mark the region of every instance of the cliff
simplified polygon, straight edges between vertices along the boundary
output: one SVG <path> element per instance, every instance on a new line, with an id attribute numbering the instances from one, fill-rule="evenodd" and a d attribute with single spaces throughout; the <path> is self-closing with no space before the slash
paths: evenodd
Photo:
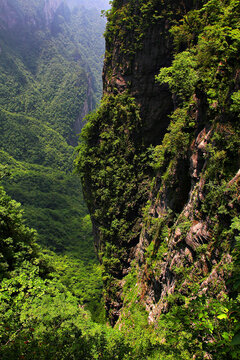
<path id="1" fill-rule="evenodd" d="M 27 24 L 34 27 L 42 25 L 42 23 L 49 25 L 55 16 L 56 12 L 59 7 L 63 2 L 62 0 L 41 0 L 25 2 L 25 3 L 10 1 L 12 0 L 3 0 L 0 5 L 0 20 L 2 29 L 8 30 L 16 28 L 19 30 L 20 29 Z"/>
<path id="2" fill-rule="evenodd" d="M 12 6 L 10 2 L 6 0 L 3 0 L 0 5 L 0 12 L 1 28 L 3 29 L 7 28 L 11 28 L 15 26 L 18 20 L 18 15 L 14 7 L 15 6 Z"/>
<path id="3" fill-rule="evenodd" d="M 197 323 L 198 315 L 206 307 L 202 322 L 206 324 L 216 320 L 227 299 L 236 298 L 234 283 L 236 271 L 236 236 L 239 230 L 239 139 L 239 28 L 238 17 L 239 3 L 232 2 L 167 1 L 113 1 L 105 35 L 106 49 L 103 77 L 104 83 L 104 93 L 100 108 L 89 117 L 89 121 L 83 130 L 77 162 L 94 228 L 96 248 L 102 265 L 105 285 L 105 303 L 111 323 L 125 329 L 129 324 L 136 329 L 141 321 L 141 315 L 148 319 L 144 324 L 153 324 L 156 329 L 166 325 L 164 316 L 179 318 L 186 332 L 198 333 L 196 342 L 218 343 L 214 325 L 207 336 Z M 196 358 L 212 358 L 214 352 L 208 349 Z M 164 344 L 169 333 L 167 329 L 161 339 Z M 225 354 L 219 352 L 217 359 L 224 359 Z"/>

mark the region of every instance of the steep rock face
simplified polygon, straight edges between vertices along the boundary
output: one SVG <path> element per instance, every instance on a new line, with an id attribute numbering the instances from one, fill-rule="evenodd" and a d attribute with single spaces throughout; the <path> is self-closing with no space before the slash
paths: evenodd
<path id="1" fill-rule="evenodd" d="M 78 164 L 83 175 L 85 194 L 92 217 L 96 245 L 100 258 L 104 265 L 106 272 L 106 304 L 112 323 L 117 320 L 122 303 L 121 298 L 123 277 L 128 273 L 139 242 L 142 224 L 142 215 L 143 207 L 147 202 L 150 185 L 150 172 L 148 146 L 161 143 L 163 137 L 169 124 L 168 116 L 174 107 L 171 93 L 165 85 L 159 86 L 154 79 L 160 68 L 171 63 L 173 48 L 169 33 L 170 25 L 183 14 L 193 2 L 159 1 L 151 2 L 145 7 L 145 2 L 115 1 L 108 19 L 106 34 L 106 52 L 103 77 L 104 87 L 104 97 L 106 104 L 102 106 L 95 120 L 87 125 L 91 127 L 89 134 L 85 133 L 86 137 L 87 148 L 83 158 Z M 93 160 L 91 153 L 95 155 L 94 165 L 90 165 Z"/>
<path id="2" fill-rule="evenodd" d="M 64 2 L 61 0 L 45 0 L 29 1 L 29 5 L 27 2 L 22 4 L 17 2 L 13 2 L 10 0 L 3 0 L 0 5 L 0 16 L 1 26 L 4 30 L 17 28 L 18 30 L 27 25 L 31 27 L 42 26 L 43 24 L 49 26 L 54 18 L 56 12 L 60 6 Z"/>
<path id="3" fill-rule="evenodd" d="M 146 34 L 141 48 L 130 59 L 122 54 L 119 42 L 116 43 L 111 60 L 105 61 L 104 72 L 104 92 L 107 93 L 116 91 L 119 93 L 129 90 L 132 95 L 140 106 L 142 119 L 145 120 L 144 127 L 144 139 L 148 144 L 160 142 L 167 128 L 169 121 L 167 116 L 173 108 L 173 104 L 171 96 L 167 88 L 161 87 L 156 83 L 155 78 L 161 66 L 169 66 L 172 53 L 170 39 L 166 36 L 169 25 L 166 20 L 159 24 L 155 24 L 148 29 L 148 34 Z M 111 70 L 110 77 L 107 72 L 110 68 Z M 161 99 L 161 104 L 159 107 L 159 99 Z M 107 52 L 108 50 L 108 42 L 107 44 Z M 162 34 L 162 31 L 167 32 Z"/>
<path id="4" fill-rule="evenodd" d="M 223 24 L 227 23 L 235 31 L 238 11 L 234 4 L 231 10 L 236 18 L 236 22 L 223 12 L 219 4 L 213 6 L 211 1 L 201 8 L 202 2 L 143 1 L 114 1 L 108 20 L 106 35 L 106 52 L 104 70 L 104 95 L 101 107 L 92 117 L 83 132 L 80 153 L 77 163 L 82 176 L 85 194 L 93 221 L 96 247 L 104 269 L 106 307 L 112 324 L 118 321 L 121 325 L 132 316 L 129 311 L 130 305 L 142 307 L 147 311 L 149 322 L 156 322 L 162 313 L 167 313 L 173 304 L 179 304 L 203 296 L 221 300 L 228 292 L 227 279 L 232 270 L 232 251 L 234 247 L 235 224 L 239 211 L 239 143 L 238 103 L 239 89 L 238 41 L 233 35 L 231 40 L 227 39 Z M 220 28 L 221 36 L 234 45 L 229 52 L 229 44 L 224 50 L 218 51 L 214 62 L 212 54 L 219 48 L 219 34 L 216 28 Z M 178 53 L 173 56 L 174 51 L 169 30 L 171 26 Z M 155 77 L 161 68 L 158 84 Z M 181 17 L 186 14 L 185 18 L 178 23 Z"/>
<path id="5" fill-rule="evenodd" d="M 56 11 L 59 7 L 62 2 L 62 0 L 45 0 L 44 7 L 44 12 L 45 18 L 47 25 L 49 25 L 53 19 L 56 12 Z"/>
<path id="6" fill-rule="evenodd" d="M 2 0 L 0 6 L 0 17 L 1 25 L 2 29 L 5 29 L 9 28 L 10 29 L 16 26 L 16 25 L 19 21 L 19 15 L 13 5 L 7 0 Z"/>
<path id="7" fill-rule="evenodd" d="M 141 235 L 141 240 L 135 254 L 137 260 L 140 265 L 139 271 L 141 280 L 140 293 L 143 297 L 148 314 L 148 322 L 156 322 L 161 314 L 169 311 L 169 297 L 177 294 L 184 297 L 191 296 L 191 288 L 197 283 L 199 296 L 214 296 L 220 300 L 229 292 L 228 283 L 232 261 L 231 250 L 231 241 L 223 243 L 219 223 L 222 222 L 222 228 L 229 229 L 231 225 L 231 214 L 239 213 L 239 193 L 240 189 L 239 170 L 227 184 L 223 194 L 218 195 L 224 197 L 226 215 L 219 215 L 216 208 L 203 212 L 202 208 L 209 200 L 209 192 L 204 170 L 208 167 L 207 151 L 214 133 L 213 127 L 208 123 L 197 135 L 191 146 L 188 161 L 189 166 L 187 175 L 191 177 L 191 185 L 181 183 L 180 187 L 183 191 L 190 190 L 185 200 L 181 202 L 182 208 L 173 225 L 172 224 L 173 219 L 169 213 L 174 208 L 169 200 L 167 185 L 162 191 L 159 185 L 162 181 L 160 173 L 156 180 L 154 192 L 150 197 L 151 206 L 149 210 L 149 217 L 159 224 L 160 230 L 156 230 L 155 224 L 149 226 L 149 222 L 145 222 Z M 155 267 L 146 265 L 143 271 L 141 270 L 146 261 L 148 255 L 146 250 L 152 242 L 154 248 L 152 258 L 157 259 L 159 248 L 163 247 L 162 254 L 155 263 Z M 176 187 L 178 183 L 176 176 L 180 173 L 176 171 L 174 182 Z M 163 219 L 168 231 L 162 231 Z M 213 203 L 218 203 L 217 199 L 213 199 Z M 234 190 L 230 189 L 234 185 Z"/>
<path id="8" fill-rule="evenodd" d="M 84 125 L 84 119 L 93 109 L 93 93 L 92 80 L 90 76 L 88 76 L 88 82 L 86 99 L 85 99 L 82 110 L 74 125 L 74 132 L 79 135 Z M 71 144 L 74 145 L 76 145 L 76 143 Z"/>
<path id="9" fill-rule="evenodd" d="M 198 6 L 198 1 L 187 0 L 182 2 L 169 0 L 163 2 L 159 1 L 149 2 L 114 1 L 113 6 L 113 10 L 107 26 L 106 37 L 106 54 L 103 75 L 104 89 L 104 93 L 121 93 L 127 90 L 134 97 L 136 102 L 140 107 L 140 111 L 144 129 L 143 138 L 146 145 L 160 143 L 167 128 L 169 123 L 169 115 L 173 109 L 174 103 L 168 88 L 165 86 L 161 86 L 155 81 L 155 77 L 158 73 L 160 68 L 170 65 L 173 55 L 173 45 L 169 30 L 175 21 L 179 20 L 190 8 Z"/>
<path id="10" fill-rule="evenodd" d="M 141 116 L 144 122 L 144 139 L 148 144 L 160 142 L 163 135 L 168 125 L 169 121 L 167 116 L 173 108 L 173 104 L 170 93 L 166 87 L 161 87 L 156 83 L 155 79 L 160 67 L 169 65 L 172 57 L 172 45 L 170 40 L 168 31 L 170 26 L 170 20 L 166 14 L 158 21 L 153 21 L 151 15 L 161 16 L 163 9 L 159 1 L 152 10 L 150 9 L 144 24 L 141 24 L 141 14 L 139 14 L 140 6 L 138 3 L 134 5 L 127 1 L 117 3 L 112 22 L 116 22 L 116 31 L 112 39 L 112 34 L 109 29 L 110 36 L 108 38 L 108 29 L 106 36 L 106 53 L 103 76 L 104 86 L 104 93 L 121 93 L 128 90 L 140 106 Z M 172 9 L 180 11 L 180 1 L 170 5 Z M 129 17 L 125 24 L 121 23 L 122 17 L 130 11 Z M 145 27 L 143 34 L 139 33 L 144 30 L 140 28 L 141 25 Z M 134 26 L 139 28 L 139 31 L 134 32 Z M 133 30 L 128 31 L 128 27 Z"/>

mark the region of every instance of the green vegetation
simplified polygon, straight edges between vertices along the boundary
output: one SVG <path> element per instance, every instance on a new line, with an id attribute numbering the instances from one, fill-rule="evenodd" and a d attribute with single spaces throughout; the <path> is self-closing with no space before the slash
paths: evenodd
<path id="1" fill-rule="evenodd" d="M 17 20 L 15 26 L 8 28 L 9 17 L 5 16 L 1 19 L 0 36 L 0 130 L 1 134 L 0 155 L 0 162 L 4 170 L 2 182 L 8 195 L 1 189 L 1 229 L 0 233 L 1 273 L 0 357 L 5 359 L 25 358 L 45 359 L 47 353 L 54 358 L 46 348 L 42 351 L 37 348 L 46 340 L 44 326 L 48 327 L 53 337 L 49 346 L 58 351 L 58 346 L 54 338 L 59 307 L 66 310 L 66 318 L 63 311 L 59 321 L 59 326 L 74 313 L 78 316 L 81 312 L 90 318 L 90 311 L 94 321 L 103 322 L 105 317 L 102 299 L 102 289 L 101 270 L 98 265 L 94 249 L 91 220 L 83 198 L 79 177 L 72 174 L 74 154 L 74 150 L 83 115 L 95 106 L 100 96 L 102 56 L 105 42 L 101 39 L 105 24 L 96 10 L 76 9 L 72 12 L 64 5 L 59 8 L 52 18 L 47 20 L 43 11 L 44 1 L 17 0 L 9 3 L 11 16 Z M 38 336 L 32 347 L 27 345 L 32 329 L 39 327 Z M 10 199 L 9 195 L 24 206 L 24 212 L 18 210 L 21 205 Z M 40 324 L 46 310 L 49 317 Z M 37 315 L 34 321 L 30 311 Z M 37 232 L 29 229 L 27 225 L 35 228 Z M 67 350 L 64 359 L 70 358 Z M 69 305 L 64 305 L 65 301 L 69 301 Z"/>
<path id="2" fill-rule="evenodd" d="M 127 255 L 125 247 L 131 246 L 139 235 L 140 231 L 140 225 L 137 215 L 141 213 L 141 198 L 146 192 L 145 187 L 141 186 L 144 176 L 144 161 L 147 157 L 142 151 L 143 147 L 141 141 L 141 123 L 138 109 L 133 98 L 126 94 L 115 96 L 107 96 L 103 99 L 100 108 L 88 117 L 88 121 L 82 131 L 80 144 L 77 150 L 79 154 L 76 160 L 76 167 L 82 177 L 83 187 L 87 188 L 91 198 L 87 197 L 88 205 L 92 214 L 93 224 L 100 224 L 99 230 L 100 246 L 98 250 L 100 260 L 103 266 L 103 277 L 107 298 L 110 292 L 111 302 L 116 295 L 118 287 L 118 279 L 122 277 L 123 262 Z"/>
<path id="3" fill-rule="evenodd" d="M 104 13 L 108 20 L 105 35 L 106 41 L 109 46 L 109 50 L 106 54 L 105 61 L 110 61 L 113 55 L 113 49 L 116 44 L 119 46 L 121 53 L 127 55 L 125 61 L 128 61 L 133 58 L 137 51 L 141 49 L 143 45 L 145 37 L 151 26 L 157 23 L 164 23 L 166 20 L 171 23 L 177 17 L 181 14 L 181 6 L 183 5 L 177 2 L 173 3 L 167 0 L 149 0 L 129 1 L 125 2 L 116 0 L 112 2 L 112 8 Z M 164 31 L 160 35 L 165 39 L 167 39 L 168 31 Z"/>
<path id="4" fill-rule="evenodd" d="M 11 254 L 1 249 L 1 269 L 4 269 L 4 277 L 1 282 L 0 353 L 2 359 L 16 359 L 16 357 L 27 359 L 55 359 L 56 355 L 61 359 L 129 359 L 163 359 L 185 358 L 191 360 L 193 352 L 198 356 L 208 352 L 210 346 L 217 359 L 225 359 L 231 354 L 231 358 L 237 359 L 238 353 L 232 347 L 230 354 L 228 349 L 229 340 L 233 335 L 236 322 L 236 309 L 238 304 L 225 298 L 221 304 L 215 299 L 209 299 L 204 296 L 191 300 L 185 296 L 185 304 L 181 306 L 173 306 L 171 312 L 162 316 L 156 327 L 147 325 L 147 314 L 142 306 L 138 302 L 140 288 L 135 286 L 136 276 L 136 266 L 127 277 L 124 289 L 126 296 L 125 301 L 132 304 L 130 308 L 125 308 L 122 315 L 125 319 L 122 331 L 103 325 L 98 325 L 91 320 L 89 312 L 80 304 L 94 296 L 91 291 L 91 279 L 85 279 L 85 286 L 90 286 L 83 293 L 80 284 L 75 283 L 79 278 L 79 261 L 69 262 L 69 258 L 58 257 L 54 254 L 48 252 L 40 253 L 35 242 L 35 232 L 26 227 L 22 220 L 22 213 L 17 203 L 7 196 L 1 187 L 0 199 L 1 209 L 1 224 L 4 220 L 4 239 L 1 232 L 2 243 L 6 244 L 8 249 L 11 241 Z M 239 219 L 235 218 L 230 231 L 239 230 Z M 214 347 L 211 342 L 209 346 L 207 341 L 210 336 L 217 340 L 218 347 Z M 202 343 L 200 335 L 206 340 Z M 195 310 L 189 312 L 189 308 Z"/>
<path id="5" fill-rule="evenodd" d="M 121 244 L 126 241 L 129 236 L 129 230 L 135 221 L 133 214 L 137 211 L 138 205 L 138 198 L 126 208 L 125 203 L 132 195 L 139 191 L 139 198 L 141 194 L 138 184 L 142 181 L 143 174 L 142 161 L 142 145 L 138 135 L 141 131 L 141 124 L 138 109 L 133 99 L 125 94 L 116 96 L 108 96 L 102 100 L 101 105 L 97 111 L 88 117 L 88 121 L 81 134 L 81 143 L 77 149 L 79 156 L 76 161 L 76 165 L 78 170 L 83 177 L 83 183 L 86 187 L 90 179 L 93 184 L 91 192 L 95 205 L 93 217 L 95 221 L 101 221 L 106 225 L 101 228 L 102 236 L 108 237 L 114 239 L 116 244 Z M 88 201 L 90 206 L 94 202 Z M 133 222 L 129 223 L 131 218 Z M 118 214 L 121 219 L 118 219 Z"/>
<path id="6" fill-rule="evenodd" d="M 27 223 L 37 229 L 39 235 L 38 240 L 41 244 L 59 252 L 67 250 L 79 253 L 83 260 L 94 258 L 90 221 L 86 222 L 88 212 L 82 196 L 80 181 L 72 174 L 74 151 L 73 145 L 77 142 L 77 133 L 80 129 L 83 115 L 94 107 L 100 96 L 101 86 L 101 71 L 102 63 L 101 56 L 104 50 L 102 35 L 105 25 L 96 9 L 77 8 L 71 12 L 66 5 L 61 5 L 49 20 L 45 17 L 43 0 L 35 1 L 18 0 L 9 4 L 12 18 L 13 16 L 17 24 L 9 29 L 7 23 L 9 17 L 5 14 L 0 31 L 0 130 L 1 134 L 0 155 L 0 162 L 8 167 L 13 177 L 4 179 L 5 190 L 15 199 L 24 205 Z M 2 4 L 3 11 L 7 11 Z"/>
<path id="7" fill-rule="evenodd" d="M 80 138 L 75 165 L 81 177 L 95 232 L 98 236 L 97 249 L 101 265 L 97 266 L 90 243 L 92 239 L 90 217 L 83 202 L 78 178 L 71 174 L 74 137 L 72 126 L 87 90 L 86 83 L 89 79 L 86 69 L 87 55 L 72 47 L 71 36 L 80 36 L 76 28 L 72 33 L 65 6 L 55 19 L 51 31 L 45 33 L 42 29 L 37 32 L 37 41 L 30 58 L 26 59 L 20 45 L 13 49 L 14 38 L 2 41 L 3 56 L 1 89 L 0 128 L 3 138 L 0 151 L 1 157 L 3 182 L 8 194 L 24 204 L 25 216 L 18 204 L 0 187 L 0 268 L 1 272 L 0 301 L 0 359 L 55 360 L 82 359 L 117 360 L 213 360 L 240 359 L 240 263 L 239 150 L 240 146 L 239 107 L 239 52 L 240 48 L 239 27 L 240 0 L 201 1 L 198 9 L 187 12 L 183 19 L 178 22 L 178 5 L 171 6 L 171 1 L 123 1 L 115 0 L 111 11 L 107 12 L 108 22 L 106 39 L 132 61 L 136 51 L 140 51 L 149 21 L 157 22 L 167 18 L 173 26 L 170 31 L 175 49 L 171 66 L 161 69 L 155 80 L 169 88 L 173 95 L 175 110 L 169 117 L 169 127 L 160 145 L 147 148 L 144 142 L 144 125 L 140 109 L 130 91 L 106 93 L 98 109 L 89 116 Z M 104 281 L 104 298 L 108 316 L 113 328 L 106 323 L 101 296 Z M 195 234 L 192 227 L 199 224 L 207 229 Z M 26 224 L 37 228 L 39 234 L 28 228 Z M 23 10 L 35 14 L 33 6 Z M 12 101 L 8 101 L 11 87 L 13 96 Z M 72 14 L 71 25 L 76 24 L 73 20 L 77 12 Z M 190 160 L 192 177 L 188 174 Z M 162 37 L 169 36 L 167 28 Z M 36 241 L 43 245 L 44 250 L 37 245 Z M 167 283 L 166 293 L 161 290 Z"/>
<path id="8" fill-rule="evenodd" d="M 90 313 L 86 310 L 86 306 L 96 306 L 99 298 L 95 285 L 97 271 L 81 265 L 81 261 L 72 259 L 68 256 L 63 257 L 49 252 L 40 253 L 35 241 L 36 233 L 24 225 L 20 205 L 7 196 L 1 186 L 0 191 L 1 251 L 0 267 L 1 271 L 0 304 L 0 351 L 1 359 L 14 359 L 18 358 L 31 359 L 56 359 L 57 355 L 59 359 L 92 358 L 97 358 L 99 353 L 106 354 L 106 359 L 123 350 L 118 346 L 120 339 L 113 344 L 108 338 L 110 333 L 114 337 L 115 331 L 93 323 L 90 318 Z M 98 303 L 98 311 L 102 310 Z"/>
<path id="9" fill-rule="evenodd" d="M 239 60 L 239 1 L 209 1 L 200 9 L 189 12 L 179 24 L 170 29 L 173 35 L 176 51 L 171 67 L 162 68 L 156 78 L 161 84 L 167 83 L 174 96 L 176 109 L 171 116 L 169 128 L 161 144 L 154 148 L 152 166 L 156 173 L 156 178 L 153 184 L 153 191 L 159 191 L 159 199 L 162 192 L 172 190 L 177 184 L 176 172 L 179 165 L 187 158 L 194 145 L 196 134 L 206 126 L 210 134 L 203 156 L 204 166 L 199 176 L 203 181 L 202 199 L 196 198 L 192 220 L 175 213 L 175 219 L 169 218 L 177 224 L 170 229 L 170 237 L 177 226 L 184 240 L 193 222 L 207 221 L 209 229 L 209 237 L 207 243 L 196 249 L 196 258 L 200 259 L 206 256 L 208 265 L 213 270 L 211 253 L 215 248 L 219 253 L 219 259 L 215 269 L 225 274 L 229 291 L 228 295 L 217 296 L 223 289 L 224 283 L 218 280 L 204 294 L 198 284 L 207 279 L 208 273 L 202 273 L 200 269 L 194 269 L 186 262 L 180 266 L 171 267 L 178 282 L 175 293 L 166 297 L 169 307 L 168 314 L 159 316 L 158 322 L 163 358 L 196 359 L 206 358 L 221 359 L 237 359 L 240 353 L 239 346 L 239 295 L 238 238 L 239 190 L 239 180 L 232 181 L 239 169 L 239 152 L 240 140 L 238 92 L 239 81 L 237 77 Z M 232 253 L 235 260 L 231 263 L 226 263 L 224 259 L 227 253 Z M 156 276 L 157 270 L 152 266 L 148 270 L 148 276 Z M 203 111 L 203 115 L 195 116 L 198 109 Z M 162 232 L 159 236 L 164 246 L 164 236 Z M 231 279 L 226 278 L 232 273 Z"/>
<path id="10" fill-rule="evenodd" d="M 74 250 L 82 253 L 81 257 L 83 260 L 89 258 L 94 258 L 94 251 L 92 241 L 91 224 L 88 220 L 87 209 L 82 197 L 80 184 L 78 179 L 70 174 L 66 174 L 61 171 L 55 171 L 51 168 L 35 165 L 29 165 L 24 162 L 18 162 L 2 151 L 1 156 L 4 157 L 1 163 L 11 165 L 11 177 L 4 178 L 3 182 L 7 185 L 8 193 L 18 201 L 23 203 L 25 210 L 25 218 L 30 226 L 36 225 L 39 235 L 38 240 L 41 244 L 59 252 L 66 250 Z"/>
<path id="11" fill-rule="evenodd" d="M 0 91 L 1 97 L 0 104 L 4 109 L 15 113 L 19 113 L 34 117 L 58 132 L 71 142 L 76 144 L 77 140 L 74 125 L 83 112 L 84 103 L 88 101 L 88 109 L 92 110 L 100 98 L 101 93 L 101 75 L 102 61 L 101 57 L 104 51 L 104 43 L 101 39 L 105 24 L 96 10 L 78 9 L 71 14 L 68 8 L 61 6 L 55 15 L 50 28 L 46 26 L 43 18 L 34 21 L 40 21 L 33 30 L 28 24 L 21 24 L 20 28 L 13 29 L 9 32 L 1 29 L 0 34 L 1 55 L 0 60 Z M 37 11 L 43 16 L 41 10 L 37 10 L 35 1 L 22 1 L 31 7 L 33 19 L 38 18 Z M 22 4 L 17 3 L 22 10 Z M 20 14 L 18 21 L 21 23 Z M 84 20 L 87 16 L 88 21 Z"/>
<path id="12" fill-rule="evenodd" d="M 5 277 L 9 276 L 10 271 L 17 267 L 20 267 L 23 261 L 29 261 L 35 258 L 36 256 L 35 232 L 31 230 L 24 225 L 22 221 L 22 212 L 19 210 L 20 204 L 16 202 L 6 195 L 6 194 L 1 186 L 0 191 L 0 200 L 1 222 L 1 228 L 0 232 L 1 240 L 1 260 L 0 264 L 1 274 L 1 280 Z"/>

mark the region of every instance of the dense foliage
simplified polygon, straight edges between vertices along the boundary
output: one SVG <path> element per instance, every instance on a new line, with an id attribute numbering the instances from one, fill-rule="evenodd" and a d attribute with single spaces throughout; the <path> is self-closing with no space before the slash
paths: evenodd
<path id="1" fill-rule="evenodd" d="M 133 98 L 125 94 L 116 96 L 106 96 L 102 101 L 100 108 L 88 117 L 88 121 L 82 132 L 80 145 L 77 149 L 79 155 L 76 161 L 77 169 L 82 176 L 83 185 L 86 189 L 91 184 L 91 198 L 86 196 L 94 224 L 101 224 L 99 231 L 100 245 L 98 249 L 99 256 L 103 266 L 103 277 L 106 287 L 112 294 L 107 300 L 113 304 L 118 286 L 116 279 L 121 279 L 123 269 L 122 262 L 127 261 L 127 254 L 124 247 L 132 246 L 140 233 L 140 226 L 137 214 L 141 211 L 140 197 L 144 196 L 145 190 L 141 184 L 144 178 L 143 170 L 147 166 L 143 165 L 147 157 L 142 153 L 141 132 L 141 123 L 138 109 Z"/>
<path id="2" fill-rule="evenodd" d="M 22 113 L 36 118 L 60 133 L 70 142 L 76 142 L 76 135 L 74 125 L 83 112 L 84 104 L 88 102 L 88 107 L 91 111 L 99 99 L 101 90 L 101 73 L 102 61 L 101 57 L 104 51 L 104 43 L 102 37 L 105 24 L 96 10 L 76 9 L 73 13 L 65 6 L 61 5 L 51 20 L 51 24 L 47 26 L 43 17 L 42 5 L 36 5 L 35 1 L 23 1 L 22 5 L 17 2 L 15 6 L 17 26 L 10 31 L 6 28 L 0 30 L 0 43 L 1 49 L 0 66 L 1 70 L 0 79 L 1 85 L 0 92 L 1 96 L 0 105 L 6 110 L 16 113 Z M 28 16 L 32 16 L 32 22 L 37 23 L 34 28 L 27 22 Z M 23 10 L 23 4 L 27 5 L 32 10 Z M 19 13 L 18 6 L 22 9 Z M 23 21 L 21 16 L 25 17 Z"/>
<path id="3" fill-rule="evenodd" d="M 11 199 L 9 196 L 8 197 L 1 186 L 0 190 L 0 194 L 1 226 L 0 230 L 1 248 L 0 276 L 1 280 L 6 277 L 8 277 L 10 272 L 16 267 L 20 267 L 23 261 L 28 261 L 33 260 L 36 256 L 35 232 L 26 227 L 23 223 L 22 218 L 22 213 L 19 209 L 20 204 Z"/>
<path id="4" fill-rule="evenodd" d="M 78 260 L 71 259 L 68 255 L 64 257 L 48 252 L 40 253 L 36 243 L 36 232 L 30 229 L 24 224 L 20 204 L 9 198 L 1 187 L 0 192 L 0 212 L 1 230 L 0 263 L 1 275 L 0 298 L 0 351 L 1 359 L 56 359 L 57 355 L 59 359 L 94 358 L 96 353 L 105 352 L 110 359 L 114 351 L 118 351 L 116 342 L 115 348 L 107 339 L 108 329 L 93 323 L 90 318 L 90 313 L 85 309 L 86 303 L 93 312 L 97 313 L 93 306 L 98 307 L 98 313 L 102 310 L 99 301 L 101 286 L 98 294 L 95 287 L 96 276 L 98 279 L 97 269 L 88 268 Z"/>

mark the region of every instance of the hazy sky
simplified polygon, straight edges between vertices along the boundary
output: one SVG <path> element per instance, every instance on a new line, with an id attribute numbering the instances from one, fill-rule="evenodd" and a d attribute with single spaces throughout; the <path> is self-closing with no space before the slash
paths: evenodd
<path id="1" fill-rule="evenodd" d="M 110 0 L 66 0 L 69 5 L 71 6 L 82 5 L 86 7 L 87 8 L 97 8 L 101 10 L 106 10 L 110 8 L 109 1 Z"/>

